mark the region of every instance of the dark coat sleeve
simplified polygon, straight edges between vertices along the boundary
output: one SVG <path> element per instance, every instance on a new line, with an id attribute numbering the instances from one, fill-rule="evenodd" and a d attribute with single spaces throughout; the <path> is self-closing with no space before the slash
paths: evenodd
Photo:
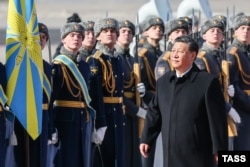
<path id="1" fill-rule="evenodd" d="M 153 144 L 161 130 L 161 116 L 158 104 L 157 93 L 153 98 L 149 105 L 149 109 L 147 113 L 147 115 L 145 121 L 144 127 L 141 140 L 141 143 L 145 143 L 150 145 L 151 146 Z"/>
<path id="2" fill-rule="evenodd" d="M 95 126 L 97 129 L 101 127 L 107 126 L 106 121 L 104 107 L 103 99 L 102 80 L 102 70 L 101 65 L 98 60 L 92 57 L 90 57 L 87 63 L 89 64 L 90 69 L 91 73 L 90 82 L 90 86 L 89 93 L 92 100 L 91 102 L 91 106 L 96 110 L 96 115 Z M 95 69 L 97 71 L 92 71 Z"/>
<path id="3" fill-rule="evenodd" d="M 214 154 L 221 150 L 225 150 L 228 148 L 227 129 L 227 115 L 225 105 L 225 101 L 222 93 L 221 90 L 219 81 L 215 78 L 214 78 L 208 88 L 205 95 L 206 110 L 207 112 L 210 129 L 211 138 L 212 140 L 213 152 Z"/>

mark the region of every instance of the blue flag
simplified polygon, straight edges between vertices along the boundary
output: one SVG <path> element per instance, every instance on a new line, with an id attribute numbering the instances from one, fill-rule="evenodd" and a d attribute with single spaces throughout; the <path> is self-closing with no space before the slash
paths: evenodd
<path id="1" fill-rule="evenodd" d="M 10 107 L 29 135 L 34 139 L 38 137 L 41 132 L 42 124 L 42 100 L 43 94 L 42 90 L 43 80 L 43 63 L 41 53 L 40 39 L 37 18 L 36 10 L 34 0 L 9 0 L 8 15 L 7 23 L 6 42 L 6 65 L 7 85 L 6 94 L 8 98 L 7 102 Z"/>

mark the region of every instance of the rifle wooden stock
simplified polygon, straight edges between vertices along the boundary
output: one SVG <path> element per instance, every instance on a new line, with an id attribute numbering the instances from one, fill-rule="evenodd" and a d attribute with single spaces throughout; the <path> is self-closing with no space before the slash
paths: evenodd
<path id="1" fill-rule="evenodd" d="M 229 65 L 227 61 L 226 60 L 222 60 L 222 64 L 223 80 L 223 88 L 224 86 L 223 92 L 225 100 L 225 101 L 229 103 L 230 101 L 230 100 L 227 90 L 229 83 Z M 227 116 L 228 128 L 228 136 L 231 137 L 237 136 L 237 129 L 235 124 L 230 116 Z"/>
<path id="2" fill-rule="evenodd" d="M 135 86 L 136 88 L 137 84 L 141 82 L 140 77 L 141 79 L 140 72 L 140 66 L 138 62 L 135 62 L 134 65 L 135 82 Z M 138 120 L 138 133 L 140 139 L 141 137 L 144 126 L 144 119 L 139 117 Z M 137 90 L 135 94 L 136 100 L 136 105 L 140 107 L 141 105 L 141 99 L 140 95 L 138 91 Z"/>

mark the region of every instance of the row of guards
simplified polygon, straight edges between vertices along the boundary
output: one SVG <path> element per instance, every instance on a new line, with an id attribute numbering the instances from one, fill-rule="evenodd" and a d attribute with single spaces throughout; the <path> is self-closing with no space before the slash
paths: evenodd
<path id="1" fill-rule="evenodd" d="M 46 79 L 43 75 L 43 64 L 38 25 L 38 22 L 34 0 L 10 0 L 9 3 L 8 18 L 6 38 L 6 70 L 7 80 L 6 95 L 4 95 L 3 89 L 0 89 L 1 97 L 0 101 L 3 107 L 7 103 L 13 113 L 17 118 L 25 129 L 27 133 L 32 139 L 36 139 L 42 132 L 42 117 L 43 105 L 42 101 L 43 95 L 43 90 L 45 89 L 49 98 L 51 91 L 51 87 L 46 83 Z M 157 14 L 164 17 L 162 19 L 167 21 L 173 19 L 172 11 L 168 2 L 169 1 L 155 1 L 151 0 L 149 3 L 157 4 L 156 12 L 163 11 L 163 8 L 158 8 L 166 5 L 169 12 L 159 13 Z M 223 47 L 226 53 L 227 46 L 232 43 L 232 39 L 233 29 L 229 29 L 229 20 L 227 20 L 224 43 L 223 42 Z M 135 59 L 134 68 L 136 76 L 136 85 L 141 82 L 140 68 L 137 51 L 135 54 Z M 209 8 L 202 8 L 205 6 L 209 6 L 208 2 L 204 0 L 200 0 L 198 10 L 202 9 L 208 19 L 213 16 Z M 144 15 L 139 10 L 137 18 L 137 25 L 141 21 L 145 20 Z M 193 38 L 198 42 L 200 33 L 198 32 L 192 31 Z M 194 24 L 195 13 L 195 9 L 194 7 L 190 9 L 191 13 L 191 17 Z M 138 91 L 136 105 L 141 106 L 142 104 L 139 92 Z M 228 64 L 222 64 L 224 72 L 228 77 Z M 139 128 L 140 132 L 138 133 L 141 135 L 143 127 L 143 119 L 140 119 Z M 135 37 L 136 39 L 135 48 L 138 48 L 139 34 L 138 30 Z M 227 19 L 229 18 L 229 13 L 227 9 Z M 234 126 L 231 131 L 236 131 Z M 228 85 L 229 83 L 225 82 L 224 84 Z M 9 119 L 12 121 L 15 119 L 11 118 Z M 200 19 L 200 11 L 199 13 L 199 21 Z M 147 8 L 145 7 L 140 9 Z"/>

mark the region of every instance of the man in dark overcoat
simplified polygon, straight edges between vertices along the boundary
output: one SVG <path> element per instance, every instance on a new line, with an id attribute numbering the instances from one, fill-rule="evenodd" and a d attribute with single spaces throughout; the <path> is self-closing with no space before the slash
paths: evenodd
<path id="1" fill-rule="evenodd" d="M 218 151 L 223 150 L 227 150 L 227 123 L 225 107 L 225 102 L 218 79 L 211 75 L 205 72 L 201 72 L 193 63 L 198 51 L 198 44 L 191 38 L 187 36 L 179 37 L 175 40 L 171 55 L 171 62 L 175 70 L 167 73 L 157 80 L 156 89 L 156 94 L 149 106 L 149 110 L 147 114 L 143 133 L 140 146 L 140 151 L 143 156 L 147 158 L 151 144 L 155 141 L 160 131 L 162 132 L 164 161 L 164 167 L 215 167 Z"/>

